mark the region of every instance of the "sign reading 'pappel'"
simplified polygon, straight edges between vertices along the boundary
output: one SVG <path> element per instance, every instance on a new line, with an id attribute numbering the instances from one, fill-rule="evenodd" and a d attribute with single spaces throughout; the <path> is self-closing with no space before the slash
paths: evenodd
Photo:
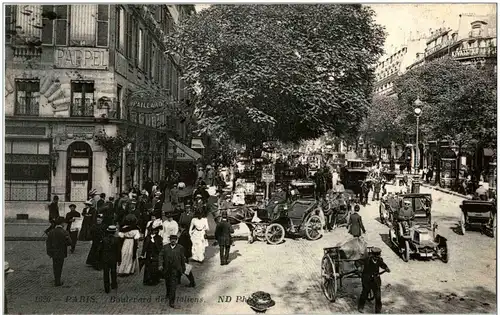
<path id="1" fill-rule="evenodd" d="M 82 69 L 103 70 L 108 69 L 109 61 L 109 54 L 108 49 L 84 47 L 61 47 L 55 49 L 55 67 L 58 68 Z"/>

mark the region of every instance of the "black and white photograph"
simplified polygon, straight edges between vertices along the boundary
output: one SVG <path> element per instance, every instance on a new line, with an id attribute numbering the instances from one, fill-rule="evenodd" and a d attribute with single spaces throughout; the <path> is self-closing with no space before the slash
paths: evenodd
<path id="1" fill-rule="evenodd" d="M 3 206 L 3 314 L 287 314 L 384 313 L 388 314 L 497 313 L 497 3 L 434 3 L 238 2 L 216 3 L 133 2 L 36 3 L 3 2 L 3 144 L 0 148 Z"/>

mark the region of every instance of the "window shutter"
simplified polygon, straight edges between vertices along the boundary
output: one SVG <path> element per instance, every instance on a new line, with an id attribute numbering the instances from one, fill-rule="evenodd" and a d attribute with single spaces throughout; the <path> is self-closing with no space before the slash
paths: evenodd
<path id="1" fill-rule="evenodd" d="M 5 8 L 5 33 L 6 31 L 5 39 L 6 43 L 10 43 L 13 38 L 14 38 L 15 30 L 15 26 L 16 20 L 15 22 L 16 10 L 16 6 L 14 5 L 6 5 Z"/>
<path id="2" fill-rule="evenodd" d="M 68 46 L 68 22 L 69 10 L 68 5 L 55 5 L 55 11 L 58 17 L 55 21 L 55 44 L 59 46 Z"/>
<path id="3" fill-rule="evenodd" d="M 108 47 L 109 43 L 109 5 L 98 5 L 97 24 L 97 46 L 100 47 Z"/>
<path id="4" fill-rule="evenodd" d="M 43 26 L 42 33 L 42 42 L 43 44 L 52 45 L 54 44 L 54 21 L 47 18 L 44 18 L 42 14 L 42 22 Z M 53 12 L 55 6 L 51 5 L 43 5 L 42 8 L 42 12 L 44 13 Z"/>

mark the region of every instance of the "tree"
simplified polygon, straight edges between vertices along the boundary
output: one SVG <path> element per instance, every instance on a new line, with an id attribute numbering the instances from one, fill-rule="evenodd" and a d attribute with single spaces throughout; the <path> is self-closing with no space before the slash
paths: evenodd
<path id="1" fill-rule="evenodd" d="M 200 130 L 218 138 L 230 138 L 242 143 L 255 145 L 269 139 L 296 142 L 302 139 L 316 138 L 327 131 L 340 135 L 356 132 L 369 105 L 372 88 L 374 65 L 381 54 L 385 35 L 381 26 L 375 24 L 373 10 L 357 4 L 301 5 L 215 5 L 188 19 L 178 27 L 175 33 L 166 38 L 167 51 L 174 59 L 178 60 L 188 87 L 193 93 Z"/>
<path id="2" fill-rule="evenodd" d="M 402 115 L 400 115 L 400 107 L 397 98 L 385 96 L 374 96 L 371 107 L 369 109 L 360 129 L 361 134 L 371 143 L 381 148 L 386 148 L 391 146 L 391 141 L 400 144 L 404 144 L 407 139 L 409 131 L 407 127 L 404 123 Z"/>
<path id="3" fill-rule="evenodd" d="M 420 135 L 424 138 L 435 140 L 447 140 L 455 142 L 458 146 L 460 151 L 480 147 L 496 147 L 496 76 L 493 72 L 462 64 L 449 58 L 445 58 L 428 63 L 407 73 L 398 79 L 395 83 L 395 87 L 401 107 L 402 117 L 406 117 L 406 125 L 414 125 L 415 117 L 413 113 L 415 100 L 419 97 L 422 102 L 422 109 Z M 439 176 L 439 164 L 437 178 Z"/>
<path id="4" fill-rule="evenodd" d="M 449 58 L 431 62 L 404 75 L 394 84 L 401 106 L 403 117 L 407 118 L 406 122 L 410 125 L 415 119 L 413 112 L 414 108 L 414 102 L 418 97 L 422 100 L 421 133 L 428 138 L 452 140 L 461 146 L 465 146 L 478 144 L 490 146 L 496 143 L 496 75 L 492 72 L 478 69 L 471 66 L 462 64 Z"/>

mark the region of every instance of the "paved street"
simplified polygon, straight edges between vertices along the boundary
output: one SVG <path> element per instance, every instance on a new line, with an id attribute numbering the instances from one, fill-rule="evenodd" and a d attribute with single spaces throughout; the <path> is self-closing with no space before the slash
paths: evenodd
<path id="1" fill-rule="evenodd" d="M 361 289 L 360 280 L 345 280 L 341 298 L 334 303 L 328 303 L 320 288 L 320 263 L 323 247 L 332 246 L 348 238 L 347 230 L 341 227 L 316 242 L 287 239 L 284 244 L 273 246 L 262 243 L 249 244 L 239 240 L 231 250 L 231 263 L 227 266 L 219 266 L 218 250 L 210 246 L 207 250 L 207 259 L 202 266 L 195 263 L 194 272 L 198 285 L 195 289 L 182 286 L 178 290 L 179 313 L 245 314 L 251 311 L 242 298 L 259 289 L 271 293 L 277 305 L 269 310 L 268 314 L 299 313 L 356 312 L 355 305 Z M 466 236 L 457 235 L 453 229 L 458 219 L 460 198 L 433 191 L 433 216 L 439 225 L 439 233 L 448 238 L 450 250 L 450 261 L 447 265 L 439 261 L 417 261 L 403 262 L 385 243 L 389 229 L 374 219 L 378 216 L 378 202 L 373 202 L 361 210 L 367 231 L 366 239 L 369 244 L 382 248 L 384 261 L 391 267 L 392 273 L 383 275 L 383 313 L 433 313 L 494 312 L 496 308 L 496 261 L 495 240 L 478 232 L 468 232 Z M 84 263 L 91 243 L 79 243 L 76 252 L 66 260 L 63 273 L 64 287 L 54 288 L 51 262 L 46 255 L 44 242 L 36 241 L 5 242 L 6 259 L 15 271 L 7 281 L 7 293 L 10 313 L 172 313 L 166 303 L 159 300 L 165 295 L 163 282 L 155 288 L 142 286 L 142 274 L 126 278 L 119 278 L 119 290 L 108 295 L 104 293 L 101 273 L 88 268 Z M 367 311 L 374 305 L 368 303 L 366 307 Z M 422 192 L 430 190 L 422 187 Z M 183 284 L 188 284 L 184 277 Z"/>

